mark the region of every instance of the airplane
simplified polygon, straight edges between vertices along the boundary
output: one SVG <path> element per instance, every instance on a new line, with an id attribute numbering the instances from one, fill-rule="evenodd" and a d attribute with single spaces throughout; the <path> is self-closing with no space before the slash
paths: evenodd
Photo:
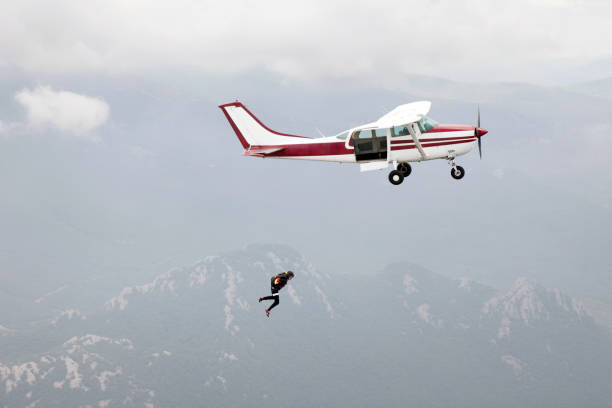
<path id="1" fill-rule="evenodd" d="M 374 122 L 351 128 L 334 136 L 315 138 L 277 132 L 267 127 L 240 102 L 236 100 L 219 106 L 238 138 L 244 149 L 244 155 L 265 158 L 296 159 L 348 163 L 359 163 L 361 171 L 381 170 L 387 169 L 391 163 L 394 169 L 387 176 L 392 185 L 399 185 L 411 174 L 412 170 L 410 163 L 438 159 L 446 159 L 451 167 L 451 176 L 458 181 L 465 176 L 465 169 L 455 163 L 455 158 L 468 153 L 478 144 L 479 155 L 482 159 L 481 139 L 488 131 L 480 127 L 480 112 L 479 108 L 477 126 L 463 125 L 443 125 L 426 116 L 431 107 L 431 101 L 421 101 L 400 105 Z"/>

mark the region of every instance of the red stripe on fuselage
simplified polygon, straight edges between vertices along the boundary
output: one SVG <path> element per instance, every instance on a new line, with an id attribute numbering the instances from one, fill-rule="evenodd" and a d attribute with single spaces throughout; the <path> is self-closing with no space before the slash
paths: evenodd
<path id="1" fill-rule="evenodd" d="M 281 157 L 304 156 L 316 156 L 339 155 L 354 154 L 353 149 L 346 149 L 344 142 L 334 142 L 330 143 L 312 143 L 296 144 L 273 146 L 265 146 L 268 147 L 282 147 L 283 150 L 266 155 L 266 157 Z"/>
<path id="2" fill-rule="evenodd" d="M 456 144 L 460 144 L 472 142 L 476 140 L 476 138 L 472 137 L 472 138 L 468 140 L 444 142 L 436 143 L 422 143 L 421 145 L 423 148 L 440 146 Z M 391 147 L 391 151 L 395 151 L 409 149 L 415 149 L 416 147 L 413 143 L 412 145 L 400 146 L 393 146 Z"/>
<path id="3" fill-rule="evenodd" d="M 419 143 L 424 143 L 444 141 L 459 141 L 468 139 L 472 139 L 475 137 L 472 135 L 468 136 L 449 137 L 443 138 L 423 138 L 419 139 Z M 409 143 L 413 143 L 415 142 L 411 139 L 406 139 L 402 140 L 391 140 L 391 145 L 395 145 Z"/>
<path id="4" fill-rule="evenodd" d="M 438 125 L 423 134 L 432 133 L 446 132 L 457 131 L 474 131 L 475 127 L 474 126 L 466 125 L 454 125 L 450 124 L 452 125 Z"/>
<path id="5" fill-rule="evenodd" d="M 279 151 L 263 155 L 266 157 L 293 157 L 316 156 L 349 155 L 354 155 L 354 150 L 350 149 L 346 149 L 344 142 L 334 142 L 330 143 L 310 143 L 302 144 L 280 145 L 266 145 L 267 148 L 283 148 Z M 459 144 L 471 142 L 477 140 L 473 137 L 466 140 L 447 140 L 442 142 L 426 143 L 422 143 L 422 148 L 446 145 Z M 394 151 L 408 149 L 415 149 L 415 144 L 402 146 L 392 146 L 390 150 Z M 253 146 L 255 149 L 257 146 Z"/>

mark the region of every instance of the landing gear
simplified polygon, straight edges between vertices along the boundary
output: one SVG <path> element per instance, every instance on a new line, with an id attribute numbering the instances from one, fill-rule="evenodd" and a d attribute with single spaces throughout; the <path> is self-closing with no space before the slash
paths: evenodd
<path id="1" fill-rule="evenodd" d="M 403 177 L 408 177 L 411 173 L 412 170 L 410 164 L 406 162 L 402 162 L 397 164 L 397 171 L 399 171 L 401 173 Z"/>
<path id="2" fill-rule="evenodd" d="M 459 180 L 463 178 L 465 174 L 465 171 L 463 167 L 456 165 L 455 160 L 454 151 L 449 151 L 449 155 L 447 158 L 448 162 L 451 167 L 451 175 L 454 179 Z"/>
<path id="3" fill-rule="evenodd" d="M 458 180 L 463 178 L 465 174 L 465 170 L 460 166 L 456 166 L 453 168 L 451 168 L 451 175 L 454 179 Z"/>
<path id="4" fill-rule="evenodd" d="M 406 162 L 401 162 L 396 164 L 396 169 L 390 172 L 388 177 L 390 182 L 395 185 L 398 185 L 402 183 L 405 177 L 408 177 L 411 173 L 412 170 L 410 164 Z"/>
<path id="5" fill-rule="evenodd" d="M 402 183 L 404 179 L 403 175 L 400 171 L 396 170 L 392 170 L 389 174 L 388 178 L 391 183 L 395 185 L 398 185 Z"/>

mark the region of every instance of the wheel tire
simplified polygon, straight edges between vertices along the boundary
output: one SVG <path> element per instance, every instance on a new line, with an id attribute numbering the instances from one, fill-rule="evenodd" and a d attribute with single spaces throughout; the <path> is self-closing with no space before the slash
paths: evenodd
<path id="1" fill-rule="evenodd" d="M 458 180 L 463 178 L 465 174 L 465 172 L 464 168 L 460 166 L 456 166 L 456 168 L 457 172 L 456 173 L 454 168 L 451 168 L 451 175 L 454 179 Z"/>
<path id="2" fill-rule="evenodd" d="M 398 170 L 394 170 L 389 173 L 388 180 L 394 185 L 398 185 L 402 183 L 404 179 L 404 177 L 401 172 L 400 173 Z"/>
<path id="3" fill-rule="evenodd" d="M 411 173 L 412 170 L 410 164 L 406 162 L 402 162 L 397 165 L 397 171 L 399 171 L 404 177 L 408 177 Z"/>

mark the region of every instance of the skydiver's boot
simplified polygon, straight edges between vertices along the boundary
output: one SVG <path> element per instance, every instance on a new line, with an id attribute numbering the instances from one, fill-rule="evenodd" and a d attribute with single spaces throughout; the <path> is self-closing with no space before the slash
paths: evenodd
<path id="1" fill-rule="evenodd" d="M 260 297 L 258 301 L 259 303 L 263 300 L 265 299 L 262 297 Z"/>
<path id="2" fill-rule="evenodd" d="M 271 316 L 270 315 L 270 310 L 268 309 L 265 310 L 267 317 Z"/>

